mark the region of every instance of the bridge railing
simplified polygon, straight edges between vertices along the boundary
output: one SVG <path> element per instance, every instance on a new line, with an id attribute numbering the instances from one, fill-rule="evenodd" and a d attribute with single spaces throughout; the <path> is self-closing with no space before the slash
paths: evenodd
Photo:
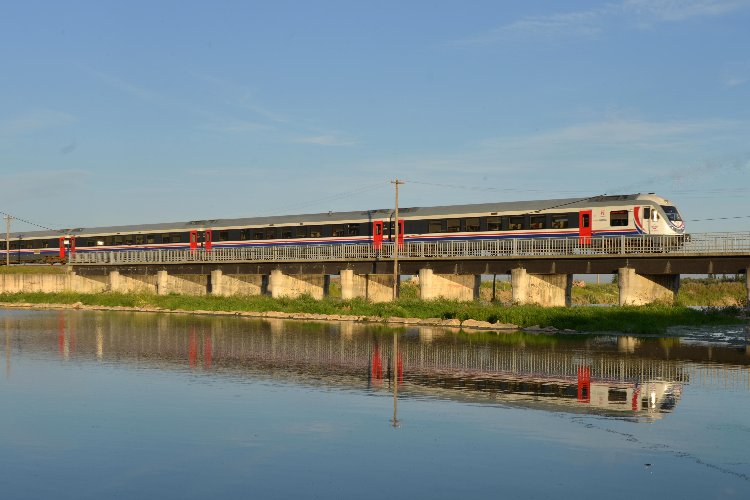
<path id="1" fill-rule="evenodd" d="M 592 256 L 673 254 L 678 255 L 725 255 L 750 254 L 750 232 L 736 233 L 706 233 L 681 236 L 626 236 L 579 238 L 548 238 L 480 240 L 463 240 L 407 242 L 398 249 L 400 259 L 453 259 L 476 258 L 553 257 L 585 255 Z M 384 243 L 378 251 L 369 243 L 352 244 L 288 245 L 260 245 L 237 248 L 215 248 L 210 251 L 189 249 L 93 251 L 80 251 L 70 256 L 70 263 L 77 265 L 177 264 L 236 262 L 350 261 L 382 259 L 392 259 L 395 247 L 394 243 Z"/>

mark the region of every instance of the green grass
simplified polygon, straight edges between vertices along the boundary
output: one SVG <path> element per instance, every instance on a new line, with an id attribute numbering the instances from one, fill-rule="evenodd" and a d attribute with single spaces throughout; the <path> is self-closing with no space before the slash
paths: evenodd
<path id="1" fill-rule="evenodd" d="M 525 327 L 536 325 L 588 332 L 663 333 L 668 327 L 677 325 L 696 326 L 743 323 L 737 308 L 715 309 L 703 312 L 680 306 L 658 305 L 603 308 L 599 307 L 551 308 L 531 305 L 509 306 L 498 303 L 449 301 L 445 300 L 424 301 L 406 297 L 391 303 L 371 303 L 361 299 L 346 301 L 334 298 L 319 300 L 308 297 L 274 299 L 268 296 L 226 297 L 201 296 L 103 293 L 98 294 L 60 293 L 23 293 L 19 294 L 0 294 L 0 302 L 11 302 L 72 304 L 78 302 L 88 305 L 139 307 L 157 307 L 170 310 L 244 311 L 330 314 L 386 317 L 441 318 L 472 319 L 513 324 Z"/>
<path id="2" fill-rule="evenodd" d="M 5 266 L 4 263 L 0 267 L 0 274 L 65 274 L 67 271 L 65 266 L 57 265 L 17 265 Z"/>

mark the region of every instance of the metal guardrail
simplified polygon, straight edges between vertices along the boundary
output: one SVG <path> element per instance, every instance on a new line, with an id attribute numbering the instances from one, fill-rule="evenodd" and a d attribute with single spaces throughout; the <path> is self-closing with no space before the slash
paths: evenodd
<path id="1" fill-rule="evenodd" d="M 429 259 L 442 259 L 538 257 L 640 255 L 668 254 L 673 255 L 750 255 L 750 232 L 735 233 L 708 233 L 676 236 L 592 237 L 584 241 L 578 238 L 551 238 L 418 242 L 406 242 L 398 251 L 399 258 L 412 260 Z M 215 248 L 210 251 L 202 250 L 131 250 L 78 252 L 70 256 L 69 263 L 75 265 L 179 264 L 204 263 L 241 263 L 327 261 L 366 261 L 378 259 L 385 260 L 393 258 L 394 243 L 384 243 L 380 250 L 375 250 L 371 244 L 270 245 L 266 246 L 260 245 L 242 248 Z"/>

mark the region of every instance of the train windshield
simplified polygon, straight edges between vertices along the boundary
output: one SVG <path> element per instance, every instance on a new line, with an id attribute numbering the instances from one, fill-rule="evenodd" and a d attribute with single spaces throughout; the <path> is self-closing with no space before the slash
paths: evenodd
<path id="1" fill-rule="evenodd" d="M 673 222 L 681 222 L 682 220 L 680 215 L 675 206 L 661 206 L 665 213 L 668 219 Z"/>

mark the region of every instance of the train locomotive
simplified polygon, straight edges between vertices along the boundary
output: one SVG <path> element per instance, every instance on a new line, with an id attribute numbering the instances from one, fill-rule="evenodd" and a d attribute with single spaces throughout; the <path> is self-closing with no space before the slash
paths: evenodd
<path id="1" fill-rule="evenodd" d="M 122 226 L 63 229 L 56 231 L 38 231 L 10 234 L 10 263 L 48 263 L 65 262 L 70 254 L 77 252 L 112 252 L 134 250 L 237 248 L 261 245 L 309 245 L 366 243 L 378 248 L 385 242 L 392 241 L 396 233 L 393 208 L 363 211 L 335 212 L 298 215 L 206 220 Z M 558 199 L 407 208 L 399 209 L 398 232 L 399 243 L 457 240 L 473 240 L 555 238 L 577 238 L 583 242 L 602 236 L 643 236 L 684 235 L 685 227 L 681 215 L 672 202 L 650 192 L 646 194 L 606 195 L 583 198 Z M 0 245 L 0 263 L 6 263 L 6 245 Z"/>

